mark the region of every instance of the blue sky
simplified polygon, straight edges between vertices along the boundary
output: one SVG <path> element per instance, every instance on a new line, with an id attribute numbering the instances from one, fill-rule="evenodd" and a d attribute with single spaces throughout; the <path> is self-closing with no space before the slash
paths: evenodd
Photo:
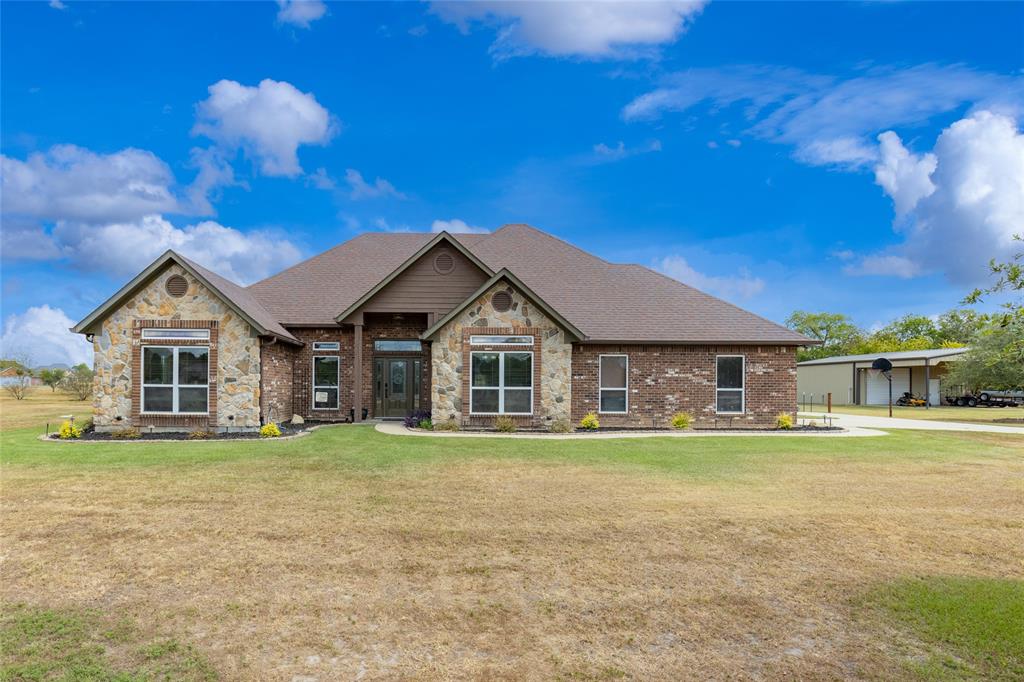
<path id="1" fill-rule="evenodd" d="M 797 308 L 845 312 L 867 327 L 909 312 L 937 314 L 955 305 L 972 286 L 985 282 L 987 259 L 1012 254 L 1010 235 L 1024 226 L 1024 4 L 986 3 L 491 3 L 83 3 L 54 1 L 2 6 L 2 304 L 4 353 L 28 352 L 37 363 L 87 359 L 84 343 L 63 331 L 170 246 L 246 284 L 367 230 L 493 229 L 507 222 L 528 222 L 610 260 L 645 264 L 778 321 Z"/>

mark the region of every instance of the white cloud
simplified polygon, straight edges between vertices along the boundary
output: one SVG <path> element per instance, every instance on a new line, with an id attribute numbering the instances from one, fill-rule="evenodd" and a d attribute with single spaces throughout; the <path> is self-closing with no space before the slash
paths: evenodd
<path id="1" fill-rule="evenodd" d="M 92 344 L 88 343 L 83 335 L 75 334 L 68 330 L 75 324 L 60 308 L 52 308 L 48 305 L 29 307 L 24 313 L 9 315 L 5 321 L 3 334 L 0 338 L 0 351 L 6 357 L 25 355 L 35 366 L 62 363 L 73 365 L 83 363 L 93 366 L 93 353 Z"/>
<path id="2" fill-rule="evenodd" d="M 193 181 L 186 189 L 190 212 L 200 215 L 213 215 L 215 211 L 211 203 L 211 198 L 215 199 L 219 198 L 221 188 L 232 186 L 242 186 L 248 188 L 247 183 L 236 181 L 233 168 L 230 164 L 219 152 L 216 148 L 192 148 L 190 152 L 190 165 L 198 170 L 197 174 Z"/>
<path id="3" fill-rule="evenodd" d="M 60 0 L 50 0 L 48 4 L 51 8 L 59 10 L 67 10 L 67 5 Z"/>
<path id="4" fill-rule="evenodd" d="M 208 88 L 210 96 L 197 105 L 197 119 L 192 133 L 208 137 L 227 150 L 242 149 L 259 167 L 262 174 L 274 176 L 295 176 L 302 173 L 297 154 L 299 146 L 305 144 L 325 145 L 331 139 L 338 127 L 327 109 L 320 105 L 312 93 L 303 93 L 289 83 L 265 79 L 256 86 L 246 86 L 231 80 L 221 80 Z"/>
<path id="5" fill-rule="evenodd" d="M 843 272 L 848 275 L 855 276 L 884 276 L 905 279 L 913 278 L 921 274 L 921 269 L 918 264 L 909 258 L 898 255 L 871 255 L 863 258 L 858 262 L 843 267 Z"/>
<path id="6" fill-rule="evenodd" d="M 24 161 L 0 155 L 0 189 L 3 195 L 3 212 L 5 216 L 13 214 L 43 220 L 62 219 L 89 222 L 132 220 L 151 213 L 179 211 L 181 207 L 172 190 L 175 181 L 169 166 L 149 151 L 129 148 L 110 154 L 99 154 L 75 145 L 64 144 L 51 147 L 47 152 L 32 153 Z"/>
<path id="7" fill-rule="evenodd" d="M 53 237 L 70 263 L 77 268 L 124 276 L 135 275 L 167 249 L 174 249 L 219 274 L 241 284 L 257 281 L 297 262 L 301 256 L 300 249 L 287 239 L 269 231 L 244 232 L 209 221 L 178 228 L 159 215 L 152 215 L 133 222 L 90 225 L 60 221 L 53 230 Z"/>
<path id="8" fill-rule="evenodd" d="M 473 22 L 497 27 L 498 35 L 490 51 L 498 59 L 539 53 L 559 57 L 572 56 L 593 59 L 616 57 L 634 57 L 642 54 L 642 50 L 674 41 L 701 11 L 705 1 L 662 0 L 648 2 L 580 1 L 567 2 L 512 2 L 490 1 L 434 2 L 432 10 L 444 20 L 455 24 L 465 33 Z"/>
<path id="9" fill-rule="evenodd" d="M 384 197 L 392 197 L 403 200 L 407 198 L 405 194 L 399 191 L 388 181 L 378 176 L 373 184 L 365 181 L 361 173 L 354 169 L 348 168 L 346 172 L 345 179 L 350 187 L 349 197 L 354 200 L 379 198 Z"/>
<path id="10" fill-rule="evenodd" d="M 1024 105 L 1024 79 L 981 72 L 959 65 L 925 64 L 908 68 L 873 68 L 846 79 L 808 73 L 794 68 L 767 66 L 739 66 L 723 68 L 697 68 L 664 77 L 661 86 L 632 100 L 621 112 L 626 121 L 654 120 L 669 112 L 684 112 L 706 103 L 711 116 L 734 105 L 741 105 L 743 117 L 751 123 L 745 132 L 758 138 L 795 147 L 795 157 L 808 164 L 868 167 L 879 158 L 872 139 L 880 132 L 892 127 L 921 125 L 935 115 L 956 110 L 967 104 L 1009 112 L 1020 111 Z"/>
<path id="11" fill-rule="evenodd" d="M 59 248 L 52 238 L 37 222 L 13 217 L 4 217 L 0 231 L 0 254 L 4 261 L 40 261 L 51 260 L 60 256 Z"/>
<path id="12" fill-rule="evenodd" d="M 278 8 L 277 21 L 308 29 L 312 22 L 321 18 L 327 13 L 327 5 L 321 0 L 277 0 Z"/>
<path id="13" fill-rule="evenodd" d="M 746 299 L 756 295 L 763 291 L 765 284 L 764 280 L 751 276 L 749 272 L 741 271 L 739 275 L 730 277 L 716 276 L 707 275 L 696 270 L 681 255 L 669 255 L 656 262 L 654 268 L 672 278 L 706 292 L 721 296 L 730 299 Z"/>
<path id="14" fill-rule="evenodd" d="M 627 147 L 621 140 L 614 146 L 610 146 L 603 143 L 599 143 L 593 146 L 594 158 L 597 162 L 607 162 L 618 161 L 629 157 L 652 152 L 658 152 L 662 150 L 662 145 L 660 140 L 655 139 L 643 145 L 632 147 Z"/>
<path id="15" fill-rule="evenodd" d="M 450 220 L 434 220 L 431 226 L 431 231 L 435 233 L 444 231 L 453 234 L 465 233 L 468 234 L 481 234 L 490 232 L 485 228 L 468 225 L 465 221 L 458 219 Z"/>
<path id="16" fill-rule="evenodd" d="M 894 201 L 897 215 L 896 228 L 904 237 L 904 242 L 895 248 L 893 254 L 873 254 L 848 269 L 849 274 L 886 274 L 886 266 L 901 267 L 914 274 L 939 270 L 953 284 L 970 285 L 985 281 L 988 275 L 987 264 L 990 259 L 1009 260 L 1016 251 L 1012 237 L 1024 224 L 1024 138 L 1011 117 L 986 111 L 980 111 L 956 122 L 942 132 L 930 154 L 916 155 L 908 151 L 894 133 L 888 132 L 882 136 L 882 158 L 876 169 L 877 181 Z"/>

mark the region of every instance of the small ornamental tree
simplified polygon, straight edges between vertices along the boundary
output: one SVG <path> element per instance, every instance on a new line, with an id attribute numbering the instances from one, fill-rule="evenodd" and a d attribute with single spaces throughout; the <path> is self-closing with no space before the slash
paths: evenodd
<path id="1" fill-rule="evenodd" d="M 93 394 L 93 382 L 94 372 L 86 365 L 83 363 L 74 367 L 66 373 L 61 384 L 63 388 L 73 395 L 79 400 L 86 400 Z"/>
<path id="2" fill-rule="evenodd" d="M 53 392 L 55 392 L 63 380 L 66 374 L 65 370 L 56 368 L 52 369 L 43 369 L 40 373 L 40 378 L 43 384 L 50 387 Z"/>
<path id="3" fill-rule="evenodd" d="M 8 359 L 1 361 L 4 369 L 14 369 L 14 375 L 5 377 L 3 385 L 4 390 L 10 395 L 17 400 L 22 400 L 27 396 L 33 377 L 32 373 L 30 369 L 31 361 L 27 356 L 20 355 L 12 359 Z"/>

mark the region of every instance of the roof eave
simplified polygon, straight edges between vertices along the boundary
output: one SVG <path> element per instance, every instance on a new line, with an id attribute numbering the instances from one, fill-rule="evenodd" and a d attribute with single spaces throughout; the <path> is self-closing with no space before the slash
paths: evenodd
<path id="1" fill-rule="evenodd" d="M 288 337 L 267 329 L 243 310 L 228 296 L 194 268 L 187 261 L 172 250 L 167 250 L 145 269 L 72 328 L 71 332 L 85 334 L 96 333 L 90 330 L 96 323 L 105 318 L 108 313 L 126 300 L 152 276 L 171 261 L 180 266 L 207 288 L 215 293 L 237 314 L 257 331 L 258 335 L 277 338 L 288 343 L 301 346 L 302 342 L 292 337 Z"/>
<path id="2" fill-rule="evenodd" d="M 441 231 L 431 240 L 368 291 L 355 302 L 334 318 L 337 323 L 341 323 L 378 293 L 430 250 L 442 241 L 446 241 L 489 276 L 495 273 L 491 269 L 449 233 L 445 231 Z"/>

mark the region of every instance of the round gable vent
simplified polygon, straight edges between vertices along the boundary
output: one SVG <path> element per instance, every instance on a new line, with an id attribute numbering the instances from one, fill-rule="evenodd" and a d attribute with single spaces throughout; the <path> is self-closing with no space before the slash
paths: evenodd
<path id="1" fill-rule="evenodd" d="M 455 260 L 451 253 L 447 251 L 442 251 L 436 255 L 433 262 L 434 268 L 439 274 L 449 274 L 455 269 Z"/>
<path id="2" fill-rule="evenodd" d="M 492 295 L 491 304 L 494 310 L 498 312 L 506 312 L 511 308 L 512 302 L 512 296 L 506 291 L 499 291 Z"/>
<path id="3" fill-rule="evenodd" d="M 175 274 L 168 278 L 165 285 L 165 289 L 170 296 L 178 298 L 184 296 L 188 289 L 188 281 L 184 276 Z"/>

